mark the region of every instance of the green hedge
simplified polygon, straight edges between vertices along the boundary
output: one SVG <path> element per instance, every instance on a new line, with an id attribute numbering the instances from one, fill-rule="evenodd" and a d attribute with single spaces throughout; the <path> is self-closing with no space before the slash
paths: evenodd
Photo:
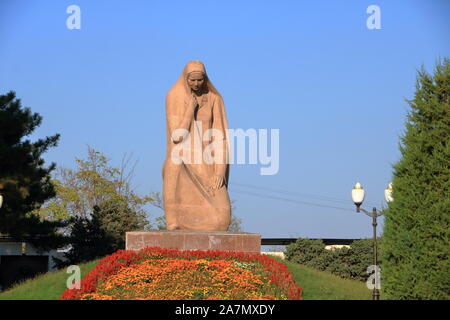
<path id="1" fill-rule="evenodd" d="M 366 269 L 373 264 L 373 244 L 372 239 L 363 239 L 354 241 L 351 245 L 351 248 L 344 248 L 332 250 L 325 250 L 325 245 L 322 240 L 314 239 L 299 239 L 294 243 L 288 245 L 286 249 L 286 260 L 307 266 L 318 270 L 330 272 L 343 278 L 360 280 L 365 282 L 369 276 Z M 378 239 L 378 244 L 380 243 L 380 239 Z M 381 265 L 379 260 L 378 265 Z"/>

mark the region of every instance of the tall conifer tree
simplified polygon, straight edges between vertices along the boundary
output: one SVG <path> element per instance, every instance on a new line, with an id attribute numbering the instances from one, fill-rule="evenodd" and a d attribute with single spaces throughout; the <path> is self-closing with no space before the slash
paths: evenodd
<path id="1" fill-rule="evenodd" d="M 386 298 L 397 299 L 450 299 L 450 293 L 450 165 L 450 63 L 448 58 L 437 64 L 433 75 L 429 74 L 423 69 L 418 73 L 415 96 L 408 102 L 411 109 L 408 114 L 405 133 L 401 140 L 400 149 L 403 158 L 394 166 L 393 189 L 394 201 L 390 203 L 385 215 L 385 223 L 383 237 L 382 289 Z"/>
<path id="2" fill-rule="evenodd" d="M 42 117 L 36 113 L 32 113 L 30 109 L 22 107 L 20 99 L 16 99 L 15 93 L 11 91 L 5 95 L 0 95 L 0 183 L 3 187 L 2 193 L 4 198 L 3 205 L 0 209 L 0 234 L 5 235 L 21 240 L 26 240 L 43 249 L 60 246 L 63 237 L 57 233 L 57 228 L 65 225 L 60 222 L 41 221 L 39 217 L 30 212 L 40 207 L 47 200 L 55 195 L 54 187 L 50 181 L 50 174 L 55 166 L 54 162 L 46 168 L 44 161 L 40 156 L 50 148 L 57 145 L 59 134 L 32 142 L 26 138 L 42 123 Z"/>

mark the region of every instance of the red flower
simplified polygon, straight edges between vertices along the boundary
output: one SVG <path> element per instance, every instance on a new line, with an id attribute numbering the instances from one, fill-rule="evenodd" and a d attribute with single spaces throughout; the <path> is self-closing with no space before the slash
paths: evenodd
<path id="1" fill-rule="evenodd" d="M 120 250 L 115 253 L 100 260 L 97 266 L 87 274 L 81 281 L 81 285 L 80 289 L 68 289 L 63 292 L 61 299 L 66 300 L 77 300 L 84 294 L 91 293 L 95 293 L 99 284 L 103 282 L 109 277 L 118 273 L 120 269 L 145 260 L 171 258 L 175 259 L 196 260 L 204 259 L 209 261 L 220 260 L 229 260 L 239 262 L 260 263 L 263 272 L 274 285 L 279 289 L 280 293 L 290 299 L 302 299 L 302 289 L 295 282 L 291 273 L 287 270 L 287 266 L 265 255 L 223 251 L 203 251 L 199 250 L 195 251 L 181 251 L 173 249 L 165 249 L 157 247 L 153 247 L 143 249 L 139 251 L 124 250 Z M 261 298 L 275 298 L 267 295 Z M 214 299 L 214 297 L 210 297 L 207 299 Z"/>

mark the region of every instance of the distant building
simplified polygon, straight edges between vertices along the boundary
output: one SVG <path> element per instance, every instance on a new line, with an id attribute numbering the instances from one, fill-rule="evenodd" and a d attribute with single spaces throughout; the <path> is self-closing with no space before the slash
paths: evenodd
<path id="1" fill-rule="evenodd" d="M 52 257 L 61 258 L 61 254 L 57 250 L 45 251 L 39 251 L 29 243 L 15 240 L 15 239 L 8 237 L 0 237 L 0 291 L 7 289 L 15 283 L 31 278 L 41 273 L 56 270 L 56 266 Z"/>
<path id="2" fill-rule="evenodd" d="M 285 260 L 285 254 L 286 246 L 297 241 L 297 238 L 261 238 L 262 254 L 275 256 Z M 347 239 L 325 238 L 314 238 L 313 240 L 321 240 L 324 244 L 324 249 L 333 251 L 337 249 L 350 248 L 351 243 L 360 239 Z"/>
<path id="3" fill-rule="evenodd" d="M 326 248 L 324 249 L 328 250 L 333 251 L 337 249 L 347 248 L 351 248 L 350 245 L 328 245 L 324 247 Z"/>

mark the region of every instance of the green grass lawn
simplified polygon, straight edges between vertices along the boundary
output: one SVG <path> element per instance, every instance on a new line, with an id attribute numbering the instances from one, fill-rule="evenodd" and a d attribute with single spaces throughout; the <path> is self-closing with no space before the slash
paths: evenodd
<path id="1" fill-rule="evenodd" d="M 352 280 L 342 279 L 332 274 L 316 270 L 300 265 L 284 261 L 281 261 L 287 265 L 289 269 L 293 274 L 296 281 L 303 289 L 303 296 L 305 300 L 358 300 L 371 299 L 371 292 L 363 282 Z M 58 300 L 66 287 L 66 281 L 70 275 L 66 273 L 66 269 L 45 274 L 23 282 L 4 292 L 0 293 L 0 300 Z M 96 260 L 80 265 L 82 277 L 89 271 L 94 268 L 98 261 Z"/>
<path id="2" fill-rule="evenodd" d="M 68 278 L 71 274 L 66 273 L 67 268 L 54 272 L 50 272 L 25 281 L 14 286 L 6 291 L 0 293 L 0 300 L 58 300 L 66 288 L 66 283 Z M 99 260 L 95 260 L 81 265 L 79 265 L 81 272 L 82 279 L 86 273 L 95 267 Z"/>
<path id="3" fill-rule="evenodd" d="M 288 268 L 293 274 L 295 280 L 303 289 L 302 294 L 305 300 L 368 300 L 372 298 L 372 291 L 368 289 L 365 283 L 360 281 L 355 280 L 343 279 L 337 276 L 327 272 L 320 271 L 297 264 L 285 261 L 283 261 L 288 267 Z"/>

